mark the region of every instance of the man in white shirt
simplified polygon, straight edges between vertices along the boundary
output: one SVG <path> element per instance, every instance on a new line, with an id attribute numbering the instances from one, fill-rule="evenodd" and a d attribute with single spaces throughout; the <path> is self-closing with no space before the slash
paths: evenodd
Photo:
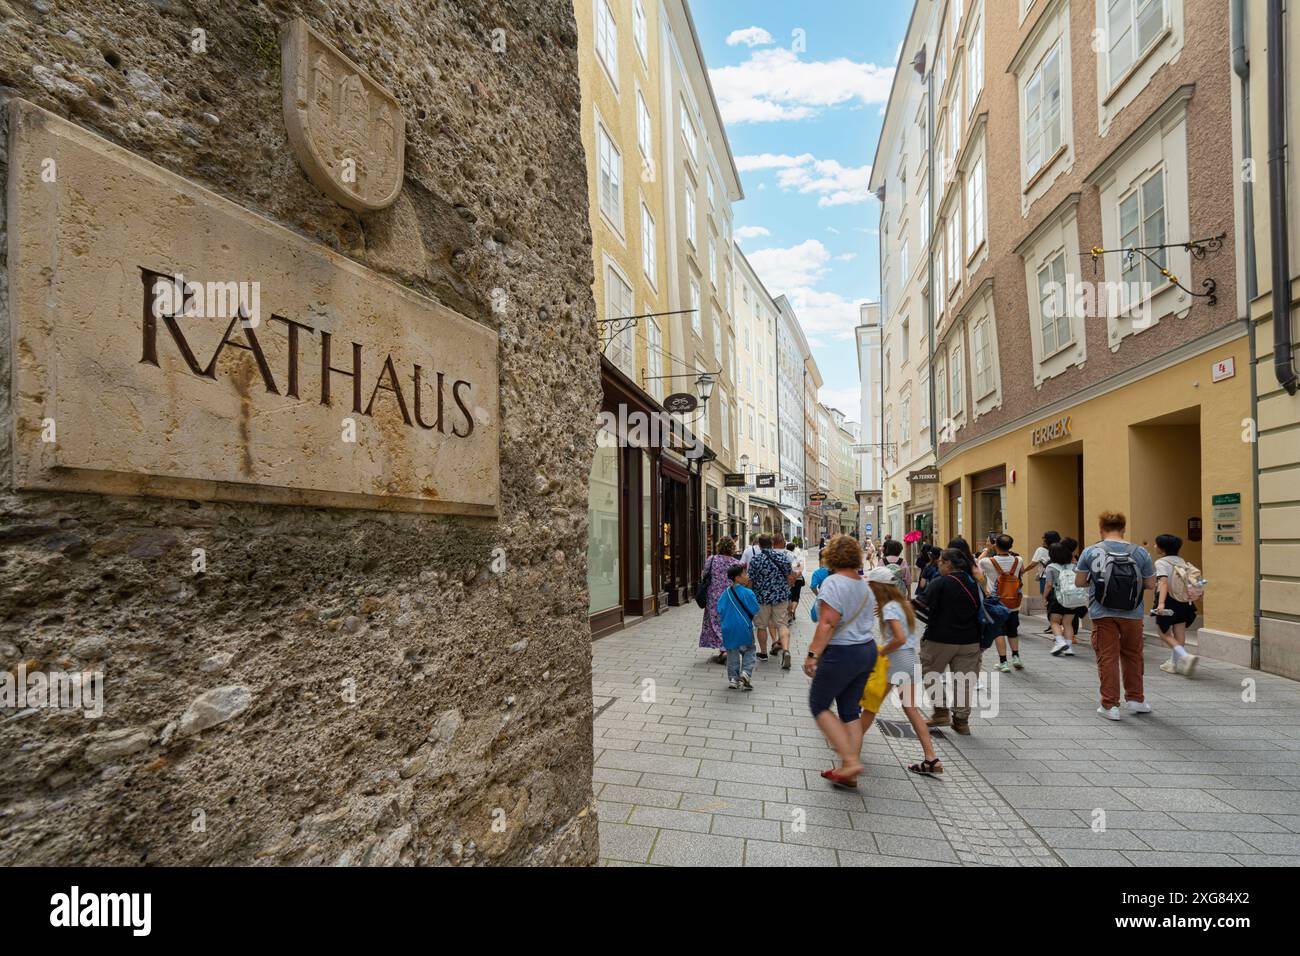
<path id="1" fill-rule="evenodd" d="M 1003 633 L 996 638 L 996 642 L 1000 661 L 998 669 L 1005 673 L 1013 669 L 1022 670 L 1024 666 L 1019 654 L 1018 628 L 1019 624 L 1018 610 L 1020 605 L 1019 578 L 1026 572 L 1021 557 L 1010 550 L 1014 542 L 1011 536 L 1002 533 L 994 539 L 993 550 L 986 548 L 980 555 L 979 566 L 984 575 L 988 595 L 1000 595 L 1010 612 L 1003 628 Z M 999 590 L 998 583 L 1000 575 L 1009 575 L 1017 579 L 1014 596 L 1007 587 Z M 1007 643 L 1009 639 L 1011 646 L 1011 662 L 1007 661 Z"/>
<path id="2" fill-rule="evenodd" d="M 1030 563 L 1025 569 L 1025 574 L 1036 573 L 1040 598 L 1044 596 L 1047 565 L 1051 563 L 1049 550 L 1051 546 L 1061 540 L 1060 534 L 1052 529 L 1043 533 L 1041 545 L 1034 551 Z M 1042 633 L 1051 635 L 1052 631 L 1050 624 Z"/>

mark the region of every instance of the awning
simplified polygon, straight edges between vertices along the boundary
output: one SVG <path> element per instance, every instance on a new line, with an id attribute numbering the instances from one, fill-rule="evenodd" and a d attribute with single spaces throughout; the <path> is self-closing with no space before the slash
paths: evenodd
<path id="1" fill-rule="evenodd" d="M 788 520 L 793 524 L 801 527 L 803 523 L 803 514 L 783 507 L 779 509 L 784 516 Z"/>
<path id="2" fill-rule="evenodd" d="M 778 503 L 769 499 L 764 498 L 757 494 L 751 493 L 749 499 L 751 506 L 756 505 L 762 507 L 778 507 Z"/>

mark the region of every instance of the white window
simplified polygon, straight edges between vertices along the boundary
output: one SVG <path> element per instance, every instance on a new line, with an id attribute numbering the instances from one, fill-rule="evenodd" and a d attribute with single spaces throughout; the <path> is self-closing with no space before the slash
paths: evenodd
<path id="1" fill-rule="evenodd" d="M 1163 167 L 1135 186 L 1120 200 L 1118 213 L 1121 249 L 1130 249 L 1143 246 L 1158 246 L 1166 243 L 1166 226 Z M 1166 282 L 1161 270 L 1167 268 L 1167 249 L 1147 249 L 1150 259 L 1136 252 L 1122 256 L 1122 280 L 1129 303 L 1139 301 L 1148 292 L 1161 288 Z"/>
<path id="2" fill-rule="evenodd" d="M 910 324 L 909 319 L 903 318 L 901 325 L 901 364 L 905 365 L 909 362 L 910 356 Z"/>
<path id="3" fill-rule="evenodd" d="M 948 220 L 946 240 L 947 250 L 947 282 L 949 295 L 953 292 L 961 282 L 962 259 L 961 246 L 960 223 L 958 211 L 961 206 L 958 204 L 954 206 L 952 217 Z"/>
<path id="4" fill-rule="evenodd" d="M 729 372 L 729 379 L 734 385 L 737 381 L 735 360 L 736 354 L 734 339 L 734 335 L 729 336 L 727 353 Z"/>
<path id="5" fill-rule="evenodd" d="M 711 236 L 707 241 L 708 243 L 708 259 L 710 282 L 716 290 L 718 284 L 716 251 L 714 241 Z"/>
<path id="6" fill-rule="evenodd" d="M 1166 23 L 1165 0 L 1104 0 L 1107 4 L 1107 21 L 1109 85 L 1113 86 L 1121 80 L 1132 65 L 1146 52 L 1162 33 Z"/>
<path id="7" fill-rule="evenodd" d="M 651 116 L 643 94 L 638 90 L 636 95 L 637 117 L 638 145 L 643 156 L 646 160 L 650 160 L 652 156 L 652 150 L 653 134 L 651 122 Z"/>
<path id="8" fill-rule="evenodd" d="M 1027 176 L 1033 176 L 1055 153 L 1062 144 L 1062 105 L 1061 46 L 1059 40 L 1048 52 L 1031 75 L 1025 89 L 1024 128 Z"/>
<path id="9" fill-rule="evenodd" d="M 720 370 L 722 366 L 722 343 L 721 326 L 718 317 L 715 312 L 712 318 L 713 351 L 715 360 Z"/>
<path id="10" fill-rule="evenodd" d="M 715 200 L 715 190 L 713 178 L 711 173 L 706 173 L 706 181 L 707 197 L 710 207 L 714 207 L 716 205 Z"/>
<path id="11" fill-rule="evenodd" d="M 751 351 L 751 337 L 749 323 L 744 323 L 743 336 L 744 347 L 747 352 Z"/>
<path id="12" fill-rule="evenodd" d="M 696 209 L 694 196 L 689 184 L 684 194 L 685 200 L 685 216 L 687 240 L 690 244 L 692 248 L 696 248 Z"/>
<path id="13" fill-rule="evenodd" d="M 657 400 L 662 401 L 663 395 L 663 345 L 662 332 L 655 318 L 646 318 L 647 342 L 647 363 L 648 391 Z"/>
<path id="14" fill-rule="evenodd" d="M 972 347 L 973 355 L 975 399 L 983 397 L 993 390 L 995 382 L 992 367 L 992 353 L 989 329 L 989 320 L 985 319 L 976 324 L 972 333 Z"/>
<path id="15" fill-rule="evenodd" d="M 937 97 L 941 95 L 946 77 L 946 61 L 947 47 L 946 38 L 941 35 L 936 45 L 935 61 L 932 71 L 935 95 Z"/>
<path id="16" fill-rule="evenodd" d="M 968 255 L 973 254 L 985 237 L 985 187 L 983 163 L 983 157 L 979 156 L 972 165 L 966 180 L 966 246 Z"/>
<path id="17" fill-rule="evenodd" d="M 909 250 L 910 240 L 905 239 L 900 250 L 900 274 L 901 284 L 906 286 L 907 282 L 910 277 L 909 264 Z"/>
<path id="18" fill-rule="evenodd" d="M 945 266 L 944 255 L 944 248 L 942 241 L 945 231 L 944 223 L 940 219 L 937 231 L 939 239 L 935 255 L 939 261 L 935 263 L 933 296 L 934 306 L 937 315 L 942 315 L 946 305 L 946 299 L 944 281 Z"/>
<path id="19" fill-rule="evenodd" d="M 910 396 L 903 399 L 900 408 L 900 444 L 906 446 L 910 443 L 911 433 L 911 411 Z"/>
<path id="20" fill-rule="evenodd" d="M 969 109 L 973 111 L 983 86 L 984 79 L 983 34 L 983 21 L 978 19 L 972 28 L 967 50 L 968 93 Z"/>
<path id="21" fill-rule="evenodd" d="M 767 442 L 767 433 L 766 416 L 760 414 L 759 419 L 759 431 L 758 433 L 760 445 L 764 450 L 768 447 Z"/>
<path id="22" fill-rule="evenodd" d="M 947 375 L 946 364 L 942 356 L 936 360 L 935 366 L 934 379 L 936 393 L 935 404 L 936 410 L 941 422 L 950 416 L 947 404 Z M 941 427 L 941 441 L 943 431 Z"/>
<path id="23" fill-rule="evenodd" d="M 648 38 L 647 21 L 642 0 L 633 0 L 633 32 L 636 45 L 643 59 L 648 60 Z"/>
<path id="24" fill-rule="evenodd" d="M 955 418 L 964 411 L 964 371 L 963 354 L 959 344 L 950 351 L 949 360 L 951 375 L 950 404 L 951 416 Z"/>
<path id="25" fill-rule="evenodd" d="M 730 445 L 729 439 L 730 429 L 730 413 L 729 404 L 726 395 L 720 390 L 721 398 L 719 403 L 721 418 L 721 442 L 723 449 L 729 449 Z"/>
<path id="26" fill-rule="evenodd" d="M 924 432 L 930 428 L 930 406 L 929 401 L 931 377 L 928 363 L 922 363 L 921 367 L 920 390 L 920 420 L 919 431 Z"/>
<path id="27" fill-rule="evenodd" d="M 752 406 L 748 406 L 747 409 L 748 429 L 747 433 L 751 441 L 755 440 L 755 415 Z"/>
<path id="28" fill-rule="evenodd" d="M 730 275 L 724 268 L 723 273 L 723 283 L 726 305 L 726 309 L 729 314 L 734 314 L 733 303 L 733 286 Z"/>
<path id="29" fill-rule="evenodd" d="M 936 205 L 941 204 L 945 184 L 947 179 L 946 168 L 946 148 L 947 126 L 945 119 L 941 115 L 937 128 L 935 147 L 935 156 L 936 190 L 937 194 L 935 198 Z"/>
<path id="30" fill-rule="evenodd" d="M 621 230 L 623 222 L 622 213 L 622 156 L 613 141 L 602 125 L 598 125 L 598 161 L 599 165 L 598 186 L 600 210 Z"/>
<path id="31" fill-rule="evenodd" d="M 1071 323 L 1068 308 L 1065 253 L 1061 252 L 1042 266 L 1038 272 L 1038 292 L 1039 296 L 1042 349 L 1042 359 L 1049 358 L 1072 341 Z"/>
<path id="32" fill-rule="evenodd" d="M 614 266 L 608 265 L 606 269 L 606 319 L 626 318 L 635 315 L 633 301 L 633 291 Z M 635 373 L 635 357 L 634 326 L 624 329 L 616 334 L 605 353 L 617 367 L 630 377 Z"/>
<path id="33" fill-rule="evenodd" d="M 962 125 L 962 120 L 964 116 L 962 93 L 963 86 L 962 82 L 963 74 L 958 63 L 954 61 L 954 87 L 950 101 L 948 116 L 950 125 L 949 140 L 953 162 L 955 167 L 955 161 L 960 152 Z"/>
<path id="34" fill-rule="evenodd" d="M 690 282 L 690 307 L 692 311 L 692 324 L 695 334 L 701 337 L 703 336 L 702 328 L 701 301 L 700 290 L 698 282 L 693 276 Z"/>
<path id="35" fill-rule="evenodd" d="M 652 284 L 656 284 L 657 266 L 657 243 L 655 223 L 646 204 L 641 202 L 641 227 L 642 259 L 643 269 L 646 276 Z"/>
<path id="36" fill-rule="evenodd" d="M 618 41 L 617 36 L 617 27 L 608 0 L 596 0 L 595 44 L 597 53 L 604 64 L 613 83 L 617 86 L 618 67 L 617 56 Z"/>
<path id="37" fill-rule="evenodd" d="M 694 126 L 688 114 L 684 101 L 680 108 L 681 131 L 690 153 L 691 159 L 697 159 L 697 140 Z"/>
<path id="38" fill-rule="evenodd" d="M 745 387 L 747 392 L 752 391 L 752 370 L 750 366 L 745 366 Z"/>

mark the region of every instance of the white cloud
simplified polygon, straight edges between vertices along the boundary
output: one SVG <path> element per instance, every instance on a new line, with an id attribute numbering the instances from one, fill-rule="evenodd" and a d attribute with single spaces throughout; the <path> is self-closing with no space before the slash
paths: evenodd
<path id="1" fill-rule="evenodd" d="M 774 42 L 770 32 L 760 27 L 753 26 L 736 30 L 728 35 L 725 42 L 729 47 L 743 44 L 751 48 L 756 46 L 769 45 Z"/>
<path id="2" fill-rule="evenodd" d="M 809 239 L 797 245 L 786 248 L 766 248 L 747 253 L 747 257 L 766 287 L 774 294 L 786 294 L 812 346 L 823 346 L 834 341 L 852 340 L 859 316 L 859 306 L 866 298 L 848 299 L 839 294 L 815 288 L 829 272 L 833 257 L 821 242 L 815 239 Z"/>
<path id="3" fill-rule="evenodd" d="M 818 194 L 818 206 L 825 207 L 862 203 L 874 197 L 869 187 L 872 166 L 847 167 L 834 160 L 819 159 L 808 153 L 796 155 L 764 153 L 737 157 L 736 162 L 738 171 L 777 170 L 777 182 L 784 190 L 796 190 L 801 193 Z"/>
<path id="4" fill-rule="evenodd" d="M 809 341 L 810 346 L 825 345 L 832 341 L 850 341 L 854 339 L 856 326 L 859 320 L 859 306 L 866 298 L 848 299 L 836 293 L 818 290 L 807 287 L 790 288 L 786 293 Z"/>
<path id="5" fill-rule="evenodd" d="M 743 226 L 735 229 L 734 234 L 737 240 L 741 240 L 770 235 L 770 231 L 766 228 L 761 226 Z"/>
<path id="6" fill-rule="evenodd" d="M 858 255 L 855 251 L 850 253 L 846 253 L 835 257 L 835 261 L 849 262 L 854 260 Z"/>
<path id="7" fill-rule="evenodd" d="M 783 291 L 788 294 L 791 289 L 815 285 L 827 273 L 831 254 L 819 240 L 809 239 L 800 244 L 789 248 L 776 248 L 760 249 L 746 255 L 766 287 L 774 292 Z"/>
<path id="8" fill-rule="evenodd" d="M 803 119 L 813 115 L 821 108 L 845 104 L 884 104 L 888 98 L 895 67 L 858 62 L 843 58 L 826 61 L 802 61 L 790 49 L 774 48 L 753 51 L 744 63 L 710 70 L 710 77 L 725 121 L 729 123 L 762 122 Z"/>
<path id="9" fill-rule="evenodd" d="M 824 387 L 818 390 L 818 398 L 819 402 L 844 413 L 847 419 L 856 421 L 860 411 L 860 386 L 855 385 L 844 387 Z"/>
<path id="10" fill-rule="evenodd" d="M 834 227 L 827 226 L 827 231 L 833 234 L 839 235 L 841 231 Z"/>

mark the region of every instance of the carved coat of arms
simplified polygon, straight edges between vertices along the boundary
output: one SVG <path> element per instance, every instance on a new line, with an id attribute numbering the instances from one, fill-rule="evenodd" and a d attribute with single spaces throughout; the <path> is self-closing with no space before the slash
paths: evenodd
<path id="1" fill-rule="evenodd" d="M 405 123 L 398 100 L 299 18 L 285 23 L 281 29 L 281 49 L 284 115 L 289 140 L 300 165 L 317 187 L 343 206 L 358 211 L 379 210 L 394 202 L 402 186 L 404 165 Z"/>

